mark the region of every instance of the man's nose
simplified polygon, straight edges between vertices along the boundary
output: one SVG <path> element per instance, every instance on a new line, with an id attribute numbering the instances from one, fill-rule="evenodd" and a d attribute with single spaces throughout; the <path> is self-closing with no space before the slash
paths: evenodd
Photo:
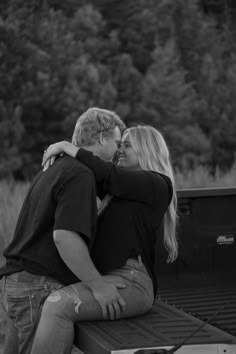
<path id="1" fill-rule="evenodd" d="M 124 150 L 123 145 L 121 143 L 118 149 L 118 152 L 123 152 Z"/>

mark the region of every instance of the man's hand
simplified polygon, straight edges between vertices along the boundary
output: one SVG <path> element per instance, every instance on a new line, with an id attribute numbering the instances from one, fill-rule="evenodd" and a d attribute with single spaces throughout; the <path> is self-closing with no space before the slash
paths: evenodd
<path id="1" fill-rule="evenodd" d="M 92 292 L 94 297 L 98 302 L 101 307 L 104 319 L 112 319 L 119 318 L 121 313 L 125 308 L 125 303 L 117 289 L 126 287 L 124 280 L 120 276 L 110 275 L 102 276 L 95 267 L 92 261 L 86 244 L 82 237 L 77 233 L 66 230 L 55 230 L 53 236 L 55 244 L 61 257 L 68 267 Z"/>
<path id="2" fill-rule="evenodd" d="M 125 310 L 126 305 L 123 299 L 120 295 L 117 289 L 120 288 L 124 288 L 127 286 L 120 280 L 114 279 L 114 280 L 110 277 L 103 277 L 92 281 L 86 282 L 86 284 L 92 292 L 94 297 L 101 307 L 104 320 L 105 319 L 111 319 L 109 320 L 119 319 L 121 312 Z"/>

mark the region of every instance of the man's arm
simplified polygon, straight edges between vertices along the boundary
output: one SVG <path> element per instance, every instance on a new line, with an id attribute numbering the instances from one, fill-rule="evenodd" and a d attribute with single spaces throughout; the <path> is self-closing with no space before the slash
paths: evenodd
<path id="1" fill-rule="evenodd" d="M 107 318 L 109 312 L 110 319 L 119 318 L 120 313 L 125 307 L 125 303 L 116 288 L 124 288 L 124 284 L 114 284 L 106 282 L 102 276 L 98 271 L 91 260 L 87 246 L 82 238 L 77 233 L 65 230 L 55 230 L 53 236 L 55 244 L 61 257 L 71 271 L 84 283 L 90 288 L 95 298 L 100 304 L 104 318 Z"/>

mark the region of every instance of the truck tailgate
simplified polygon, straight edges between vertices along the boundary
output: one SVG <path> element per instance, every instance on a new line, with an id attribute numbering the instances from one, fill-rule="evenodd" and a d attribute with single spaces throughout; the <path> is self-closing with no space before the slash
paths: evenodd
<path id="1" fill-rule="evenodd" d="M 199 319 L 192 316 L 162 301 L 157 299 L 151 311 L 146 315 L 131 319 L 112 321 L 98 321 L 79 323 L 76 327 L 76 344 L 84 353 L 93 354 L 97 354 L 124 353 L 122 354 L 135 353 L 138 349 L 153 348 L 169 348 L 179 344 L 198 328 L 203 322 Z M 236 337 L 233 336 L 211 325 L 207 324 L 202 328 L 191 338 L 187 342 L 177 353 L 212 353 L 217 354 L 222 353 L 227 353 L 236 354 Z"/>

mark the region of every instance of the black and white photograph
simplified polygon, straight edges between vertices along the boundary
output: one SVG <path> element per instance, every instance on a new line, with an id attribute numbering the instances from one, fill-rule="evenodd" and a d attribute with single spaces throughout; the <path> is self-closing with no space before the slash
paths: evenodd
<path id="1" fill-rule="evenodd" d="M 236 0 L 0 0 L 0 338 L 0 354 L 236 354 Z"/>

